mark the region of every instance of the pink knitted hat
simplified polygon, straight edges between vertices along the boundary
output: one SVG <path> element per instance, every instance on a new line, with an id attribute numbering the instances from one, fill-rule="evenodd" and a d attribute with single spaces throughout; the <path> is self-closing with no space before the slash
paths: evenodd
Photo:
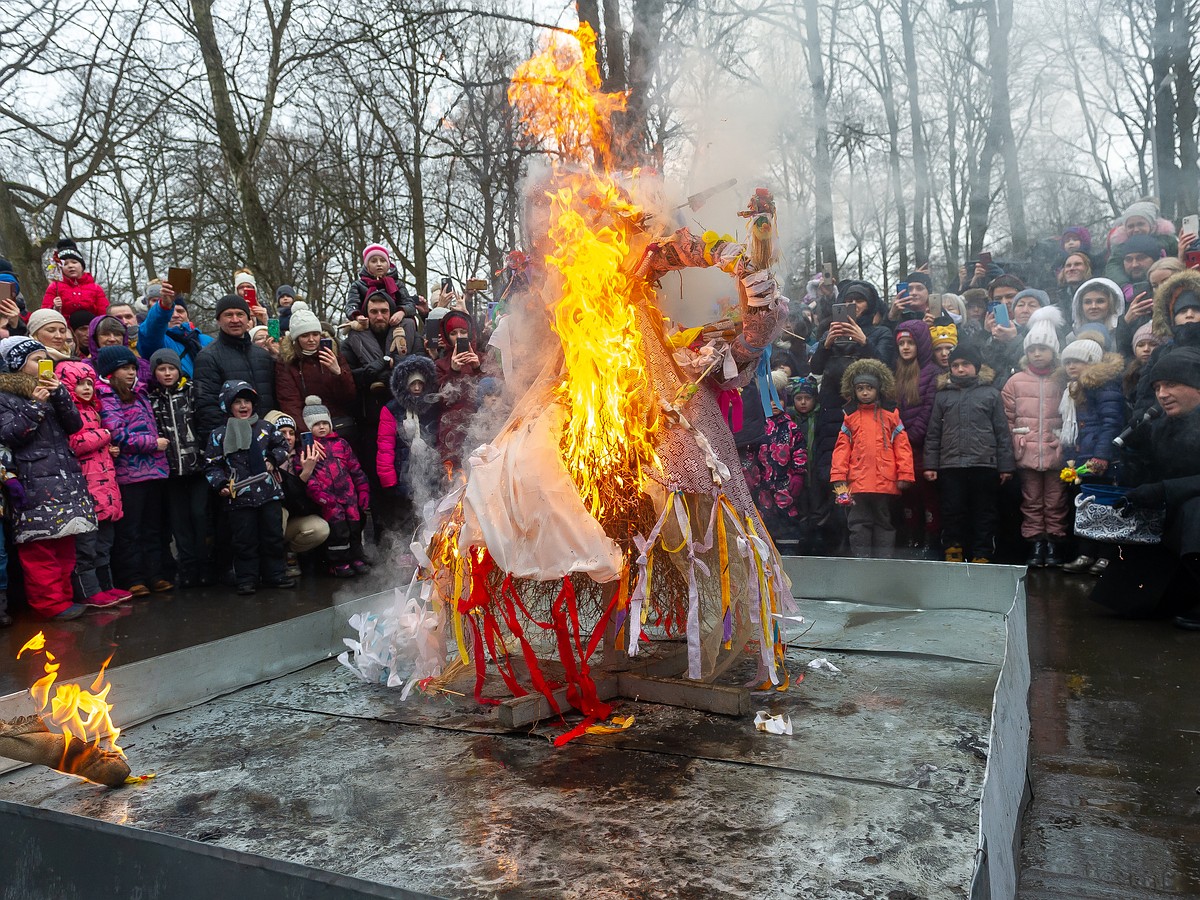
<path id="1" fill-rule="evenodd" d="M 364 265 L 372 255 L 381 255 L 390 262 L 390 254 L 386 247 L 378 243 L 373 243 L 365 248 L 362 254 Z"/>

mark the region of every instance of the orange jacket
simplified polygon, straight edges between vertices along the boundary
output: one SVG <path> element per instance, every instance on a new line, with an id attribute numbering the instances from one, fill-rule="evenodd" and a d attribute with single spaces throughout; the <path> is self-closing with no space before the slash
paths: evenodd
<path id="1" fill-rule="evenodd" d="M 846 415 L 834 450 L 830 483 L 848 482 L 852 493 L 898 494 L 897 481 L 915 481 L 914 462 L 911 446 L 897 411 L 873 405 L 859 407 Z"/>

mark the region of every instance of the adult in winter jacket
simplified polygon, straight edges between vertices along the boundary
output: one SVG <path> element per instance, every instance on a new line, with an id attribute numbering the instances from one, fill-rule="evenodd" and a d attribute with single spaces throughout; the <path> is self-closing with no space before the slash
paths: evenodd
<path id="1" fill-rule="evenodd" d="M 1060 407 L 1066 383 L 1065 373 L 1058 363 L 1058 329 L 1063 319 L 1057 307 L 1047 307 L 1034 315 L 1024 342 L 1026 352 L 1021 369 L 1008 380 L 1001 393 L 1012 439 L 1014 455 L 1022 491 L 1021 511 L 1022 515 L 1021 534 L 1031 545 L 1027 565 L 1033 567 L 1061 565 L 1065 561 L 1063 546 L 1067 538 L 1068 514 L 1066 491 L 1059 474 L 1063 459 L 1060 437 L 1062 422 Z"/>
<path id="2" fill-rule="evenodd" d="M 111 552 L 115 539 L 115 524 L 123 515 L 120 487 L 117 481 L 111 432 L 102 423 L 99 395 L 96 390 L 96 372 L 83 362 L 68 361 L 59 364 L 56 373 L 73 398 L 83 426 L 68 437 L 69 446 L 79 462 L 92 498 L 97 518 L 97 531 L 76 535 L 75 599 L 80 603 L 101 607 L 130 600 L 133 594 L 114 586 L 111 569 Z"/>
<path id="3" fill-rule="evenodd" d="M 923 448 L 941 369 L 934 361 L 930 327 L 923 320 L 907 320 L 897 324 L 895 333 L 899 358 L 896 367 L 896 405 L 913 453 L 915 467 L 920 470 L 923 457 Z M 936 485 L 921 478 L 902 493 L 901 508 L 908 546 L 932 548 L 936 545 L 940 531 Z"/>
<path id="4" fill-rule="evenodd" d="M 99 352 L 102 348 L 110 346 L 120 346 L 128 348 L 135 355 L 138 380 L 144 389 L 152 378 L 148 360 L 137 356 L 131 344 L 128 329 L 120 319 L 110 315 L 93 318 L 88 327 L 88 344 L 86 348 L 87 353 L 83 361 L 95 369 Z"/>
<path id="5" fill-rule="evenodd" d="M 349 441 L 354 435 L 345 433 L 353 420 L 356 398 L 355 385 L 349 362 L 334 347 L 321 347 L 323 334 L 320 322 L 305 303 L 297 301 L 292 307 L 291 330 L 281 341 L 279 358 L 276 363 L 276 396 L 278 408 L 297 421 L 301 420 L 306 396 L 319 395 L 335 420 L 340 434 Z"/>
<path id="6" fill-rule="evenodd" d="M 67 389 L 53 376 L 39 377 L 38 362 L 49 357 L 41 344 L 28 338 L 13 336 L 0 341 L 0 357 L 5 371 L 0 376 L 0 444 L 12 451 L 25 496 L 13 503 L 12 532 L 27 584 L 38 588 L 29 592 L 29 604 L 41 617 L 74 618 L 83 612 L 83 606 L 73 603 L 72 577 L 75 566 L 75 536 L 96 531 L 95 509 L 80 467 L 66 440 L 83 426 L 80 414 Z"/>
<path id="7" fill-rule="evenodd" d="M 163 347 L 149 358 L 153 378 L 148 392 L 160 436 L 167 439 L 166 455 L 170 471 L 166 484 L 163 519 L 169 527 L 163 529 L 160 552 L 164 561 L 170 556 L 169 546 L 173 539 L 178 555 L 175 584 L 181 588 L 211 583 L 208 561 L 208 505 L 209 489 L 203 474 L 204 463 L 203 450 L 195 422 L 195 383 L 182 374 L 182 361 L 174 351 Z"/>
<path id="8" fill-rule="evenodd" d="M 945 559 L 948 563 L 962 561 L 989 562 L 994 554 L 999 484 L 1010 479 L 1016 464 L 1000 394 L 991 384 L 994 374 L 982 364 L 978 350 L 970 345 L 957 345 L 950 355 L 950 374 L 939 377 L 939 388 L 931 415 L 924 450 L 925 478 L 939 483 Z"/>
<path id="9" fill-rule="evenodd" d="M 136 597 L 170 590 L 175 586 L 166 578 L 160 550 L 162 489 L 169 472 L 165 451 L 169 442 L 158 433 L 155 416 L 144 386 L 137 378 L 137 358 L 126 346 L 116 345 L 101 348 L 96 359 L 96 370 L 102 379 L 99 383 L 102 420 L 119 452 L 116 458 L 116 472 L 121 491 L 124 514 L 117 524 L 116 539 L 121 551 L 114 562 L 117 581 Z"/>
<path id="10" fill-rule="evenodd" d="M 225 501 L 233 551 L 236 588 L 238 595 L 254 594 L 259 587 L 292 588 L 296 582 L 286 575 L 286 555 L 283 533 L 282 490 L 273 472 L 284 465 L 291 453 L 287 439 L 269 423 L 254 412 L 262 404 L 252 385 L 245 381 L 229 381 L 222 385 L 218 395 L 219 411 L 228 415 L 226 422 L 213 430 L 206 444 L 205 476 L 210 486 Z"/>
<path id="11" fill-rule="evenodd" d="M 188 379 L 193 379 L 196 359 L 203 349 L 214 341 L 213 337 L 203 333 L 190 322 L 186 301 L 177 297 L 169 284 L 163 284 L 158 301 L 149 304 L 146 316 L 138 328 L 137 352 L 144 358 L 148 359 L 157 351 L 164 348 L 170 349 L 179 356 L 182 375 Z"/>
<path id="12" fill-rule="evenodd" d="M 416 349 L 417 332 L 415 299 L 407 292 L 386 248 L 376 242 L 363 250 L 363 266 L 357 279 L 349 287 L 345 315 L 356 331 L 368 328 L 367 301 L 373 293 L 380 292 L 387 296 L 392 306 L 392 312 L 389 317 L 389 325 L 394 329 L 399 327 L 404 339 L 404 349 L 398 356 Z"/>
<path id="13" fill-rule="evenodd" d="M 1188 346 L 1200 348 L 1200 271 L 1187 269 L 1172 276 L 1156 288 L 1152 321 L 1152 333 L 1161 340 L 1161 346 L 1155 348 L 1145 365 L 1138 383 L 1132 413 L 1133 420 L 1138 420 L 1155 401 L 1152 375 L 1154 364 L 1173 346 L 1179 347 Z"/>
<path id="14" fill-rule="evenodd" d="M 452 311 L 439 320 L 441 337 L 447 348 L 446 353 L 435 361 L 442 404 L 438 438 L 443 463 L 460 468 L 469 424 L 478 407 L 478 386 L 483 375 L 472 323 L 464 313 Z M 466 349 L 459 351 L 458 341 L 466 341 Z"/>
<path id="15" fill-rule="evenodd" d="M 849 401 L 834 453 L 831 475 L 831 482 L 847 485 L 853 503 L 848 515 L 851 551 L 858 557 L 891 558 L 895 543 L 895 530 L 892 525 L 889 499 L 911 485 L 915 478 L 912 451 L 904 427 L 894 406 L 894 379 L 889 369 L 881 361 L 866 359 L 853 362 L 843 375 L 842 394 Z"/>
<path id="16" fill-rule="evenodd" d="M 207 445 L 207 437 L 226 420 L 226 413 L 221 409 L 220 400 L 223 385 L 230 381 L 243 381 L 253 386 L 256 400 L 256 415 L 264 415 L 275 407 L 275 363 L 267 351 L 253 344 L 249 335 L 251 312 L 246 301 L 235 295 L 227 295 L 217 302 L 216 314 L 219 333 L 216 339 L 202 350 L 196 359 L 195 372 L 197 411 L 197 424 L 202 441 Z"/>
<path id="17" fill-rule="evenodd" d="M 57 310 L 67 319 L 75 311 L 85 309 L 98 316 L 104 314 L 108 307 L 108 300 L 103 289 L 85 269 L 85 260 L 74 241 L 68 238 L 59 240 L 55 254 L 58 261 L 61 279 L 50 282 L 43 296 L 42 308 Z"/>
<path id="18" fill-rule="evenodd" d="M 49 308 L 41 308 L 30 314 L 27 324 L 28 335 L 43 345 L 48 356 L 56 364 L 63 361 L 79 358 L 80 352 L 73 352 L 68 321 L 56 310 Z"/>
<path id="19" fill-rule="evenodd" d="M 1157 204 L 1150 200 L 1140 200 L 1130 205 L 1115 223 L 1108 236 L 1108 243 L 1111 251 L 1104 273 L 1108 279 L 1122 285 L 1134 280 L 1129 277 L 1126 265 L 1126 257 L 1130 249 L 1135 247 L 1144 251 L 1150 258 L 1150 262 L 1163 256 L 1177 256 L 1178 244 L 1174 226 L 1169 220 L 1159 217 Z"/>

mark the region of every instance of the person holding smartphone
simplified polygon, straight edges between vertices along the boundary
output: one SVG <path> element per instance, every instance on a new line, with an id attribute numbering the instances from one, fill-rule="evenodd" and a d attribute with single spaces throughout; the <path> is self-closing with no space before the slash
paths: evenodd
<path id="1" fill-rule="evenodd" d="M 435 361 L 440 389 L 444 402 L 439 429 L 438 442 L 443 461 L 457 468 L 461 467 L 463 450 L 470 421 L 477 407 L 478 386 L 483 377 L 480 357 L 477 351 L 472 323 L 465 313 L 453 310 L 440 320 L 440 341 L 444 348 L 440 357 Z"/>
<path id="2" fill-rule="evenodd" d="M 354 445 L 355 436 L 353 427 L 356 395 L 355 384 L 350 365 L 334 346 L 334 341 L 323 332 L 320 321 L 304 301 L 295 301 L 292 307 L 290 332 L 281 339 L 279 357 L 275 365 L 277 407 L 297 422 L 302 421 L 305 396 L 315 394 L 321 396 L 334 420 L 335 430 Z"/>

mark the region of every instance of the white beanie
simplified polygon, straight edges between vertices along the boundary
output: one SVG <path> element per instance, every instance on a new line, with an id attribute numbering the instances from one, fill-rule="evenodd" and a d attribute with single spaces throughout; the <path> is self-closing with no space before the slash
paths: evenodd
<path id="1" fill-rule="evenodd" d="M 332 426 L 332 419 L 328 408 L 323 405 L 320 397 L 316 395 L 308 395 L 305 399 L 305 404 L 302 415 L 306 427 L 311 430 L 314 425 L 320 422 L 328 422 Z"/>
<path id="2" fill-rule="evenodd" d="M 1142 218 L 1148 222 L 1152 232 L 1156 229 L 1159 209 L 1156 204 L 1149 200 L 1141 200 L 1129 205 L 1121 216 L 1120 224 L 1127 227 L 1129 218 Z"/>
<path id="3" fill-rule="evenodd" d="M 243 285 L 246 284 L 253 286 L 257 289 L 256 281 L 252 274 L 245 272 L 240 272 L 234 275 L 234 290 Z"/>
<path id="4" fill-rule="evenodd" d="M 38 309 L 31 313 L 26 323 L 28 334 L 32 336 L 49 324 L 58 323 L 68 328 L 68 322 L 61 313 L 51 307 L 45 307 Z"/>
<path id="5" fill-rule="evenodd" d="M 292 304 L 288 330 L 289 335 L 294 339 L 306 334 L 322 331 L 321 323 L 305 302 L 297 300 Z"/>
<path id="6" fill-rule="evenodd" d="M 1033 345 L 1045 346 L 1050 348 L 1057 355 L 1060 350 L 1060 342 L 1057 330 L 1063 326 L 1063 317 L 1061 311 L 1054 305 L 1043 307 L 1034 312 L 1028 323 L 1028 331 L 1023 342 L 1023 346 L 1026 351 Z"/>
<path id="7" fill-rule="evenodd" d="M 1081 339 L 1070 342 L 1062 351 L 1061 358 L 1064 363 L 1071 360 L 1080 361 L 1090 364 L 1098 363 L 1103 355 L 1103 348 L 1096 342 L 1090 339 Z"/>

